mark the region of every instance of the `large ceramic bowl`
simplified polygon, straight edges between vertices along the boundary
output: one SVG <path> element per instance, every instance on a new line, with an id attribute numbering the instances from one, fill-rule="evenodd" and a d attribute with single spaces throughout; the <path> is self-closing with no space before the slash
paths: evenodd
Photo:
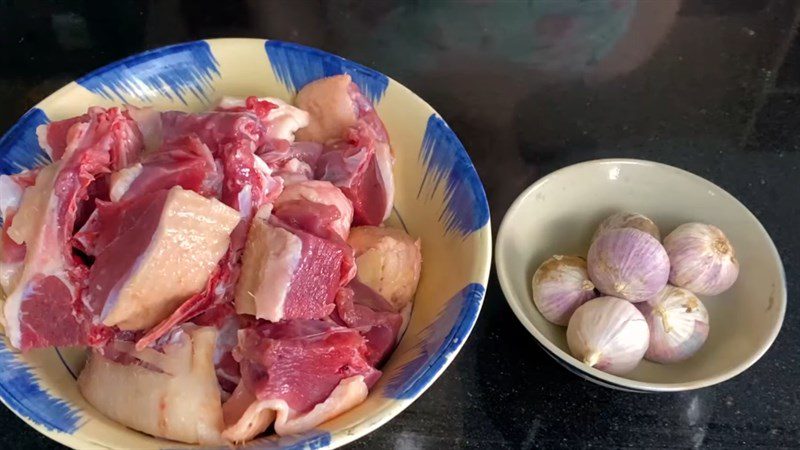
<path id="1" fill-rule="evenodd" d="M 690 390 L 716 384 L 743 372 L 760 358 L 772 344 L 781 327 L 786 309 L 786 282 L 779 255 L 767 232 L 748 209 L 727 192 L 705 179 L 671 166 L 642 160 L 613 159 L 579 163 L 544 176 L 521 194 L 507 212 L 498 233 L 496 252 L 497 273 L 504 293 L 515 315 L 548 353 L 570 371 L 600 385 L 624 390 L 657 392 Z M 722 229 L 734 246 L 740 265 L 739 277 L 733 287 L 719 296 L 701 298 L 710 315 L 710 334 L 699 353 L 680 363 L 665 365 L 644 361 L 633 371 L 623 376 L 612 375 L 590 367 L 570 355 L 565 336 L 566 329 L 546 321 L 531 300 L 531 279 L 539 264 L 554 254 L 586 255 L 592 235 L 599 223 L 611 214 L 623 211 L 639 212 L 654 220 L 664 236 L 684 222 L 701 222 L 715 225 Z"/>
<path id="2" fill-rule="evenodd" d="M 0 141 L 0 173 L 11 173 L 47 162 L 34 134 L 37 125 L 80 114 L 90 105 L 110 106 L 124 104 L 200 112 L 221 96 L 270 95 L 290 101 L 296 91 L 309 82 L 325 76 L 347 73 L 373 101 L 389 132 L 397 160 L 395 168 L 396 193 L 392 223 L 421 238 L 424 260 L 421 280 L 408 329 L 383 370 L 383 376 L 362 405 L 302 435 L 280 438 L 260 438 L 246 445 L 252 448 L 337 447 L 364 435 L 397 415 L 420 395 L 440 376 L 465 342 L 480 312 L 491 262 L 491 237 L 488 205 L 483 188 L 465 149 L 441 117 L 425 102 L 403 86 L 380 73 L 327 53 L 290 43 L 252 39 L 217 39 L 176 45 L 143 53 L 104 67 L 65 86 L 28 111 Z M 0 343 L 0 399 L 35 429 L 66 445 L 82 449 L 135 448 L 172 448 L 185 446 L 136 432 L 105 418 L 82 398 L 75 381 L 86 352 L 79 349 L 47 349 L 21 354 Z"/>

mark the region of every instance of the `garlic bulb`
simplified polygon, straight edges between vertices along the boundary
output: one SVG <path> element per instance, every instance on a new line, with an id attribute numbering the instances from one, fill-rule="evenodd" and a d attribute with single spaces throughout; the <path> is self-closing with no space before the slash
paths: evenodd
<path id="1" fill-rule="evenodd" d="M 572 355 L 591 367 L 610 373 L 620 375 L 633 370 L 642 359 L 648 347 L 649 339 L 649 329 L 645 319 L 636 307 L 627 301 L 612 297 L 599 297 L 585 303 L 576 310 L 570 319 L 567 330 L 567 342 Z"/>
<path id="2" fill-rule="evenodd" d="M 582 257 L 555 255 L 540 265 L 533 277 L 532 282 L 533 301 L 540 312 L 547 320 L 557 325 L 567 325 L 572 314 L 578 307 L 586 301 L 596 297 L 593 284 L 589 279 L 586 267 L 586 262 Z"/>
<path id="3" fill-rule="evenodd" d="M 715 226 L 698 223 L 686 223 L 678 227 L 664 239 L 664 246 L 669 256 L 671 268 L 669 279 L 670 283 L 676 286 L 685 288 L 699 295 L 718 295 L 731 287 L 738 277 L 739 265 L 734 252 L 734 248 L 721 230 Z"/>
<path id="4" fill-rule="evenodd" d="M 670 268 L 669 259 L 665 250 L 655 238 L 645 232 L 631 228 L 622 228 L 605 231 L 591 245 L 587 259 L 589 277 L 601 293 L 635 302 L 646 301 L 662 290 L 668 281 Z"/>
<path id="5" fill-rule="evenodd" d="M 654 237 L 656 240 L 660 240 L 660 232 L 658 226 L 649 218 L 641 214 L 635 213 L 622 212 L 611 215 L 601 222 L 594 234 L 591 240 L 593 242 L 603 233 L 609 230 L 623 228 L 634 228 L 647 233 Z"/>
<path id="6" fill-rule="evenodd" d="M 644 357 L 649 360 L 661 363 L 670 363 L 677 362 L 687 359 L 699 350 L 706 340 L 709 332 L 709 316 L 705 307 L 695 295 L 685 289 L 667 285 L 657 296 L 650 300 L 636 305 L 642 313 L 647 321 L 650 331 L 650 342 Z"/>

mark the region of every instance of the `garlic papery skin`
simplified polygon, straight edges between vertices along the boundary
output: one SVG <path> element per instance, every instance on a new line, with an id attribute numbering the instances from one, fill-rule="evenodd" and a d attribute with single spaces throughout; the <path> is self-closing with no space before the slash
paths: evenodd
<path id="1" fill-rule="evenodd" d="M 594 285 L 589 279 L 586 262 L 582 257 L 555 255 L 547 260 L 539 266 L 532 279 L 532 293 L 534 304 L 545 319 L 557 325 L 566 326 L 573 312 L 583 303 L 597 296 L 594 289 Z"/>
<path id="2" fill-rule="evenodd" d="M 612 215 L 602 221 L 592 237 L 591 242 L 593 242 L 603 233 L 612 229 L 627 228 L 634 228 L 647 233 L 654 237 L 655 239 L 661 241 L 660 232 L 658 226 L 649 218 L 639 213 L 621 212 Z"/>
<path id="3" fill-rule="evenodd" d="M 590 366 L 611 374 L 622 375 L 634 369 L 642 359 L 648 347 L 649 339 L 649 329 L 645 318 L 635 306 L 626 300 L 613 297 L 599 297 L 583 304 L 573 314 L 567 327 L 567 341 L 570 351 L 574 357 Z"/>
<path id="4" fill-rule="evenodd" d="M 645 301 L 653 297 L 664 288 L 668 281 L 670 270 L 669 258 L 665 250 L 657 240 L 645 232 L 630 227 L 605 231 L 592 244 L 589 250 L 587 259 L 588 271 L 590 278 L 600 292 L 607 295 L 621 298 L 633 302 Z"/>
<path id="5" fill-rule="evenodd" d="M 647 321 L 650 331 L 650 342 L 644 359 L 660 363 L 672 363 L 682 361 L 692 356 L 700 349 L 707 339 L 709 331 L 709 315 L 701 301 L 692 293 L 685 289 L 667 285 L 657 296 L 650 300 L 636 305 L 642 313 Z"/>
<path id="6" fill-rule="evenodd" d="M 697 223 L 686 223 L 678 227 L 664 238 L 664 246 L 669 256 L 671 267 L 669 281 L 673 285 L 687 289 L 695 294 L 711 296 L 720 294 L 732 286 L 738 277 L 739 269 L 739 264 L 736 258 L 734 249 L 730 242 L 720 229 L 712 225 Z"/>

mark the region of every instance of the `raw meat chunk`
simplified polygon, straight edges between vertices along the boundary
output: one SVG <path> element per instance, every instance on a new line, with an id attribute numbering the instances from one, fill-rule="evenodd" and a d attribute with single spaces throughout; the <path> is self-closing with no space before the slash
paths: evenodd
<path id="1" fill-rule="evenodd" d="M 78 379 L 78 386 L 85 399 L 106 416 L 129 427 L 155 436 L 184 442 L 208 445 L 224 443 L 221 433 L 223 426 L 221 400 L 212 358 L 217 334 L 213 327 L 196 327 L 192 325 L 185 325 L 170 336 L 170 342 L 160 350 L 149 349 L 135 351 L 131 342 L 119 342 L 117 350 L 126 354 L 128 358 L 122 363 L 103 356 L 97 351 L 93 352 Z"/>

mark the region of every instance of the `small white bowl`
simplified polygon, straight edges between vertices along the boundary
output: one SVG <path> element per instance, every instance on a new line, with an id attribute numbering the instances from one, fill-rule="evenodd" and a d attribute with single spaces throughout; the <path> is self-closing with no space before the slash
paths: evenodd
<path id="1" fill-rule="evenodd" d="M 716 384 L 738 375 L 758 360 L 773 343 L 782 325 L 786 307 L 786 280 L 779 254 L 765 229 L 748 209 L 727 192 L 707 180 L 675 167 L 648 161 L 624 159 L 607 159 L 576 164 L 546 175 L 523 192 L 510 207 L 499 229 L 496 247 L 496 264 L 499 280 L 508 302 L 517 317 L 550 355 L 569 370 L 597 384 L 622 390 L 659 392 L 691 390 Z M 707 341 L 698 353 L 684 362 L 665 365 L 644 361 L 633 371 L 623 376 L 615 376 L 587 366 L 570 355 L 565 336 L 566 328 L 552 324 L 543 318 L 531 300 L 531 279 L 539 264 L 554 254 L 586 255 L 592 233 L 605 217 L 619 211 L 639 212 L 654 220 L 664 236 L 684 222 L 702 222 L 716 225 L 724 231 L 734 246 L 740 265 L 739 279 L 730 290 L 716 297 L 701 297 L 710 314 L 710 333 Z"/>

